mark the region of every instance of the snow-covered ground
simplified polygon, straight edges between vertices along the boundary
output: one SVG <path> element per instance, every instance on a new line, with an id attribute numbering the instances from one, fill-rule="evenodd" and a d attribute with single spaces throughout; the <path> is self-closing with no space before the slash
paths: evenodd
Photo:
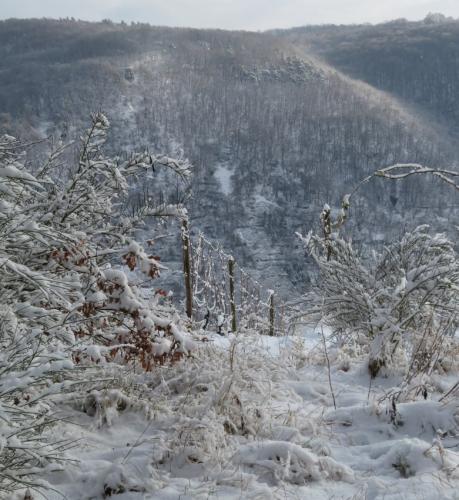
<path id="1" fill-rule="evenodd" d="M 428 398 L 418 393 L 393 407 L 388 394 L 399 389 L 398 377 L 378 377 L 370 386 L 364 359 L 329 346 L 330 378 L 324 353 L 321 333 L 306 329 L 300 336 L 276 338 L 255 335 L 221 336 L 208 334 L 193 357 L 171 366 L 162 366 L 148 374 L 109 368 L 103 376 L 116 379 L 123 389 L 109 389 L 88 395 L 86 401 L 64 407 L 60 416 L 63 420 L 54 431 L 59 438 L 76 440 L 72 449 L 68 450 L 69 463 L 65 471 L 50 472 L 48 479 L 55 491 L 48 491 L 45 498 L 94 499 L 113 497 L 120 500 L 141 499 L 361 499 L 376 500 L 459 499 L 459 450 L 458 427 L 459 408 L 457 398 L 446 398 L 440 403 L 440 391 L 445 392 L 457 379 L 457 372 L 431 376 Z M 330 385 L 335 398 L 335 410 Z"/>

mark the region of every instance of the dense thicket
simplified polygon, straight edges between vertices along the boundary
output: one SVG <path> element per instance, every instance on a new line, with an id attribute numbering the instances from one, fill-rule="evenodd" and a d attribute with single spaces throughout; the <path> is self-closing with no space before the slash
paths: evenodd
<path id="1" fill-rule="evenodd" d="M 158 362 L 187 353 L 192 343 L 179 325 L 179 315 L 152 290 L 142 290 L 142 281 L 133 271 L 138 271 L 149 279 L 157 277 L 162 267 L 158 258 L 148 254 L 133 238 L 134 231 L 142 225 L 142 217 L 124 217 L 121 211 L 128 189 L 128 180 L 140 176 L 146 184 L 151 177 L 152 166 L 170 168 L 179 176 L 189 175 L 188 163 L 146 153 L 133 155 L 124 160 L 107 156 L 103 150 L 109 123 L 104 114 L 93 114 L 91 126 L 82 136 L 76 164 L 67 165 L 62 161 L 65 145 L 57 144 L 44 163 L 25 163 L 24 145 L 9 135 L 0 136 L 0 412 L 0 496 L 10 499 L 13 491 L 24 486 L 39 487 L 45 484 L 39 479 L 45 472 L 60 469 L 69 440 L 53 436 L 52 429 L 60 418 L 56 413 L 55 401 L 78 400 L 77 395 L 100 387 L 100 376 L 94 374 L 94 368 L 115 360 L 121 365 L 134 361 L 148 371 Z M 157 215 L 168 211 L 183 216 L 181 207 L 154 206 L 151 202 L 142 215 Z"/>

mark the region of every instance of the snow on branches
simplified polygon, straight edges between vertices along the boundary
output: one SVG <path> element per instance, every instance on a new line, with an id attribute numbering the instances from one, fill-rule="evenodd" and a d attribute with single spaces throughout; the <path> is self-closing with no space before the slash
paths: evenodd
<path id="1" fill-rule="evenodd" d="M 430 373 L 446 351 L 451 333 L 455 330 L 459 309 L 459 264 L 453 243 L 441 234 L 431 235 L 427 226 L 421 226 L 412 232 L 405 234 L 401 240 L 390 245 L 378 256 L 365 260 L 358 255 L 351 243 L 336 236 L 324 242 L 324 238 L 312 234 L 306 240 L 309 251 L 319 265 L 320 275 L 316 300 L 323 316 L 323 321 L 336 332 L 341 332 L 345 338 L 352 339 L 359 336 L 367 340 L 369 351 L 369 371 L 374 378 L 383 367 L 388 367 L 402 350 L 408 361 L 406 365 L 407 375 L 411 377 L 418 373 Z"/>
<path id="2" fill-rule="evenodd" d="M 83 378 L 84 367 L 114 361 L 128 363 L 135 359 L 148 371 L 157 364 L 182 356 L 194 347 L 190 337 L 180 329 L 180 316 L 170 307 L 161 306 L 157 297 L 147 298 L 145 291 L 131 282 L 122 266 L 155 279 L 163 268 L 157 256 L 149 256 L 139 244 L 132 240 L 132 232 L 144 222 L 138 217 L 127 218 L 120 215 L 120 209 L 127 194 L 130 178 L 151 175 L 153 165 L 169 168 L 180 177 L 190 176 L 190 165 L 186 162 L 146 153 L 136 154 L 123 161 L 106 156 L 103 150 L 110 124 L 102 113 L 92 115 L 91 127 L 82 135 L 77 165 L 63 172 L 62 159 L 65 147 L 60 143 L 43 165 L 33 170 L 26 166 L 20 142 L 9 136 L 0 137 L 0 447 L 0 492 L 10 492 L 25 485 L 34 488 L 46 486 L 32 478 L 44 468 L 57 467 L 66 444 L 50 444 L 43 431 L 53 424 L 52 396 L 69 390 Z M 179 205 L 169 209 L 178 217 L 187 214 Z"/>
<path id="3" fill-rule="evenodd" d="M 369 372 L 373 378 L 385 367 L 391 364 L 402 347 L 408 361 L 406 368 L 408 380 L 420 373 L 430 373 L 441 360 L 446 351 L 448 341 L 454 334 L 458 324 L 459 310 L 459 264 L 454 244 L 441 234 L 431 235 L 427 226 L 421 226 L 409 233 L 405 234 L 401 240 L 390 245 L 378 256 L 365 260 L 358 255 L 351 243 L 341 238 L 337 231 L 346 223 L 351 196 L 374 177 L 398 180 L 415 175 L 432 175 L 459 191 L 456 179 L 459 175 L 457 171 L 425 167 L 418 164 L 397 164 L 378 170 L 361 181 L 350 194 L 344 196 L 341 208 L 334 221 L 329 205 L 325 205 L 320 217 L 323 235 L 319 236 L 311 232 L 305 237 L 297 233 L 306 248 L 318 264 L 320 270 L 319 293 L 315 294 L 316 308 L 323 316 L 323 321 L 336 332 L 344 333 L 347 338 L 354 338 L 360 334 L 369 341 Z"/>

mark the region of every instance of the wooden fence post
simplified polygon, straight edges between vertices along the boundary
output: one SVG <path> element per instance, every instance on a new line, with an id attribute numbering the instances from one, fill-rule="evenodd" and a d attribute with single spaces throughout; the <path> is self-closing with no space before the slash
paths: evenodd
<path id="1" fill-rule="evenodd" d="M 229 280 L 230 302 L 230 306 L 231 314 L 232 318 L 231 323 L 232 332 L 234 333 L 237 331 L 236 312 L 235 298 L 234 287 L 234 266 L 235 262 L 233 257 L 231 256 L 228 261 Z"/>
<path id="2" fill-rule="evenodd" d="M 275 311 L 274 300 L 274 291 L 271 290 L 271 292 L 269 302 L 269 334 L 270 336 L 274 336 Z"/>
<path id="3" fill-rule="evenodd" d="M 182 223 L 182 240 L 183 262 L 183 269 L 185 285 L 186 299 L 186 313 L 188 318 L 192 319 L 192 294 L 191 271 L 190 248 L 190 240 L 188 226 L 188 222 L 185 218 Z"/>

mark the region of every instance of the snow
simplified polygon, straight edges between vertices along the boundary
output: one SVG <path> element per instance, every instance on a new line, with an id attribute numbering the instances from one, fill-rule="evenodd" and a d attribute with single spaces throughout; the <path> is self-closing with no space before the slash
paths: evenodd
<path id="1" fill-rule="evenodd" d="M 259 194 L 255 194 L 254 199 L 256 204 L 263 206 L 269 206 L 277 208 L 279 208 L 280 210 L 280 206 L 276 203 L 269 200 L 265 197 Z"/>
<path id="2" fill-rule="evenodd" d="M 325 330 L 331 362 L 331 377 L 337 408 L 333 407 L 326 365 L 321 348 L 321 332 L 316 328 L 301 328 L 294 336 L 272 337 L 252 333 L 222 335 L 206 332 L 192 357 L 149 373 L 118 371 L 117 376 L 124 376 L 124 390 L 95 391 L 79 405 L 69 404 L 62 410 L 65 417 L 58 425 L 57 435 L 78 440 L 76 447 L 68 451 L 68 457 L 76 462 L 46 476 L 50 484 L 69 498 L 94 499 L 112 496 L 119 499 L 272 498 L 370 498 L 375 500 L 456 499 L 459 484 L 458 399 L 440 403 L 438 393 L 397 404 L 397 417 L 392 419 L 390 399 L 384 399 L 398 382 L 396 376 L 374 379 L 370 388 L 364 359 L 355 358 L 345 364 L 346 355 L 328 339 L 329 332 Z M 454 378 L 454 374 L 442 376 L 444 387 L 451 387 Z M 48 490 L 47 499 L 60 499 L 58 494 Z"/>
<path id="3" fill-rule="evenodd" d="M 226 195 L 230 195 L 232 192 L 232 183 L 231 181 L 232 173 L 231 169 L 227 166 L 223 164 L 218 164 L 214 173 L 214 174 L 220 185 L 221 192 Z"/>

